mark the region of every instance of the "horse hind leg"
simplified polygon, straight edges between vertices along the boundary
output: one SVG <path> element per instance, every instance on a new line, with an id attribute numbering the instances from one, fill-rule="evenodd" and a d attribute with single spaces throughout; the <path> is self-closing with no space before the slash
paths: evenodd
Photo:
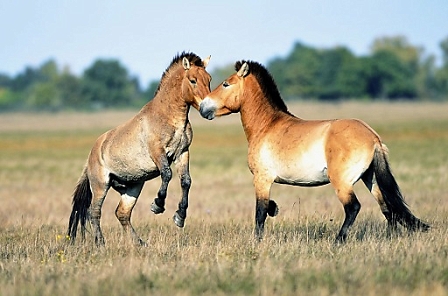
<path id="1" fill-rule="evenodd" d="M 105 182 L 91 182 L 92 195 L 93 195 L 91 204 L 90 213 L 90 219 L 95 239 L 95 244 L 98 246 L 103 246 L 105 243 L 104 237 L 100 226 L 101 212 L 102 205 L 103 203 L 109 187 Z"/>
<path id="2" fill-rule="evenodd" d="M 349 229 L 353 224 L 360 210 L 361 206 L 353 190 L 353 185 L 347 186 L 336 186 L 334 183 L 333 185 L 335 188 L 337 196 L 343 205 L 345 214 L 345 218 L 339 233 L 336 238 L 336 243 L 342 243 L 346 241 L 347 236 Z"/>
<path id="3" fill-rule="evenodd" d="M 140 183 L 131 187 L 127 187 L 116 189 L 121 195 L 121 199 L 116 209 L 115 214 L 117 218 L 121 224 L 125 233 L 129 234 L 132 241 L 136 244 L 143 246 L 148 246 L 143 240 L 141 240 L 135 231 L 131 223 L 131 217 L 132 211 L 136 203 L 142 189 L 144 183 Z"/>

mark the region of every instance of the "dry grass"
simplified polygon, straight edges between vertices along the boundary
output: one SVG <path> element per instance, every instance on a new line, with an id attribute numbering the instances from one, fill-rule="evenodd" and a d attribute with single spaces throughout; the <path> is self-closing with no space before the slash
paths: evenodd
<path id="1" fill-rule="evenodd" d="M 259 244 L 252 240 L 254 197 L 250 174 L 246 165 L 246 143 L 237 114 L 210 122 L 200 118 L 194 109 L 191 114 L 194 131 L 191 168 L 193 183 L 190 195 L 189 215 L 184 229 L 177 229 L 171 219 L 180 197 L 179 183 L 175 176 L 170 184 L 166 212 L 156 217 L 148 210 L 160 183 L 158 179 L 147 182 L 133 214 L 133 222 L 137 232 L 150 243 L 148 248 L 138 248 L 128 244 L 114 215 L 119 195 L 110 191 L 104 205 L 102 222 L 107 247 L 99 249 L 93 246 L 90 236 L 85 245 L 66 243 L 65 234 L 71 203 L 71 194 L 90 148 L 98 135 L 131 117 L 134 112 L 39 114 L 0 114 L 0 193 L 2 204 L 0 208 L 0 295 L 130 295 L 153 294 L 182 295 L 210 294 L 309 295 L 448 295 L 448 195 L 444 187 L 448 182 L 448 104 L 428 104 L 345 103 L 336 105 L 301 103 L 290 106 L 292 112 L 306 119 L 355 117 L 367 121 L 378 131 L 389 147 L 392 168 L 412 210 L 433 226 L 431 232 L 408 235 L 405 231 L 391 237 L 385 232 L 385 223 L 376 203 L 362 185 L 357 186 L 357 193 L 363 207 L 345 245 L 337 246 L 332 243 L 343 219 L 342 208 L 330 186 L 315 188 L 298 188 L 274 185 L 272 195 L 280 207 L 279 217 L 267 219 L 266 240 Z"/>

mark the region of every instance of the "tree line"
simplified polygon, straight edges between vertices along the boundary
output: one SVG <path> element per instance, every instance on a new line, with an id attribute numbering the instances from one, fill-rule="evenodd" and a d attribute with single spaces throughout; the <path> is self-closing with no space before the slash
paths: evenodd
<path id="1" fill-rule="evenodd" d="M 38 110 L 55 111 L 66 109 L 87 110 L 109 108 L 127 108 L 140 107 L 151 98 L 157 84 L 151 83 L 147 89 L 142 89 L 137 78 L 130 75 L 128 71 L 117 59 L 98 59 L 78 77 L 70 72 L 68 68 L 60 69 L 54 60 L 47 61 L 37 68 L 27 67 L 24 71 L 13 77 L 0 74 L 0 110 L 5 111 L 30 110 L 34 111 Z"/>
<path id="2" fill-rule="evenodd" d="M 372 43 L 370 55 L 357 57 L 348 48 L 340 46 L 328 49 L 317 49 L 298 42 L 294 46 L 290 54 L 283 58 L 275 58 L 268 63 L 268 68 L 275 79 L 280 91 L 285 98 L 290 99 L 302 98 L 307 99 L 335 100 L 346 99 L 384 99 L 395 100 L 399 99 L 418 100 L 446 100 L 448 96 L 448 37 L 440 43 L 442 54 L 442 63 L 438 68 L 434 55 L 424 55 L 424 49 L 411 45 L 404 36 L 386 37 L 377 39 Z"/>
<path id="3" fill-rule="evenodd" d="M 409 43 L 404 36 L 378 38 L 373 42 L 369 56 L 356 56 L 348 48 L 341 46 L 325 49 L 316 48 L 300 42 L 295 43 L 290 53 L 284 57 L 275 57 L 265 65 L 273 76 L 283 97 L 288 100 L 301 99 L 331 100 L 352 99 L 373 99 L 448 100 L 448 37 L 441 42 L 442 62 L 438 66 L 434 55 L 425 55 L 423 49 Z M 0 73 L 0 111 L 37 110 L 54 111 L 70 109 L 77 110 L 89 110 L 109 108 L 139 108 L 152 98 L 160 81 L 151 81 L 147 87 L 141 87 L 138 78 L 131 76 L 128 70 L 116 59 L 98 59 L 79 76 L 72 74 L 67 67 L 60 69 L 54 60 L 47 61 L 37 68 L 27 67 L 21 72 L 13 77 Z M 213 78 L 213 87 L 234 72 L 232 64 L 210 72 Z"/>

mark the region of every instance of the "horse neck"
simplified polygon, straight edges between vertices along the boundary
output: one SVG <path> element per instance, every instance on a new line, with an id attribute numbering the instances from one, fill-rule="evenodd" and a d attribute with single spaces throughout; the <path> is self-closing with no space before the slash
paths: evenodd
<path id="1" fill-rule="evenodd" d="M 162 81 L 159 89 L 156 95 L 150 103 L 148 107 L 152 108 L 158 112 L 158 116 L 163 118 L 172 123 L 183 123 L 187 122 L 190 105 L 186 103 L 183 97 L 182 86 L 183 75 L 179 75 L 174 71 L 170 71 L 166 73 Z"/>
<path id="2" fill-rule="evenodd" d="M 247 138 L 248 142 L 255 138 L 280 117 L 284 112 L 277 110 L 270 104 L 265 96 L 259 87 L 251 91 L 245 91 L 243 96 L 242 103 L 240 111 L 243 128 Z"/>
<path id="3" fill-rule="evenodd" d="M 182 97 L 181 92 L 172 88 L 169 92 L 165 93 L 166 92 L 159 92 L 153 100 L 153 106 L 157 108 L 161 116 L 165 115 L 167 118 L 175 120 L 186 120 L 188 116 L 189 108 L 190 107 L 185 101 Z"/>

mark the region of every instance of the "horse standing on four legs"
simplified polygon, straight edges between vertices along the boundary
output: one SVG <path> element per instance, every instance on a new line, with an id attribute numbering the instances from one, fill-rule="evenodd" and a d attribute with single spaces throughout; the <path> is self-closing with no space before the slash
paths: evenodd
<path id="1" fill-rule="evenodd" d="M 187 215 L 188 197 L 191 181 L 189 170 L 189 147 L 192 141 L 192 130 L 188 117 L 190 106 L 198 109 L 200 101 L 210 92 L 211 77 L 205 69 L 211 57 L 201 60 L 196 54 L 184 52 L 176 56 L 163 74 L 158 88 L 153 99 L 144 106 L 132 119 L 100 136 L 96 141 L 89 155 L 84 169 L 73 195 L 73 206 L 69 221 L 68 234 L 73 241 L 76 236 L 78 224 L 81 223 L 81 234 L 84 241 L 86 221 L 90 219 L 96 244 L 104 245 L 104 238 L 100 226 L 101 208 L 108 190 L 112 187 L 122 196 L 115 213 L 123 228 L 137 244 L 146 245 L 137 235 L 131 223 L 131 214 L 145 182 L 160 175 L 162 181 L 157 196 L 151 206 L 151 210 L 156 214 L 163 213 L 168 184 L 173 176 L 170 166 L 173 162 L 179 174 L 182 191 L 182 197 L 173 219 L 177 226 L 183 227 Z"/>
<path id="2" fill-rule="evenodd" d="M 345 241 L 350 227 L 354 222 L 361 206 L 353 190 L 354 185 L 360 178 L 376 199 L 391 228 L 395 230 L 398 222 L 411 231 L 419 230 L 426 231 L 430 226 L 414 216 L 409 209 L 391 172 L 387 156 L 387 149 L 376 132 L 363 121 L 354 119 L 326 120 L 305 120 L 297 117 L 289 112 L 270 73 L 261 64 L 251 61 L 240 61 L 235 64 L 236 73 L 230 76 L 200 103 L 200 115 L 210 120 L 218 116 L 240 112 L 243 128 L 248 141 L 248 166 L 254 177 L 253 181 L 256 198 L 255 223 L 255 235 L 261 241 L 267 215 L 274 216 L 279 211 L 276 203 L 270 199 L 270 192 L 273 182 L 298 186 L 317 186 L 331 183 L 345 211 L 345 219 L 336 238 L 337 243 Z"/>

